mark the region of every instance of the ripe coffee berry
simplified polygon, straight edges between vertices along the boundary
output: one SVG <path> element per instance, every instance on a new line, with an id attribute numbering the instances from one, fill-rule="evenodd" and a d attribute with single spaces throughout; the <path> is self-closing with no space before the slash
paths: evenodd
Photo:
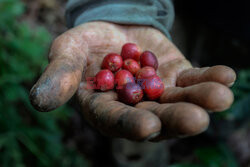
<path id="1" fill-rule="evenodd" d="M 110 90 L 114 88 L 114 75 L 110 70 L 104 69 L 106 70 L 102 70 L 97 73 L 95 77 L 96 85 L 96 89 L 98 90 L 105 91 Z"/>
<path id="2" fill-rule="evenodd" d="M 149 100 L 155 100 L 159 98 L 162 94 L 164 91 L 164 84 L 161 79 L 157 76 L 155 76 L 157 75 L 153 76 L 149 78 L 145 79 L 145 80 L 142 85 L 143 90 Z"/>
<path id="3" fill-rule="evenodd" d="M 127 44 L 123 45 L 121 53 L 121 55 L 123 59 L 124 60 L 129 59 L 133 59 L 137 61 L 141 60 L 140 59 L 141 51 L 140 49 L 136 44 L 132 43 L 125 43 Z"/>
<path id="4" fill-rule="evenodd" d="M 158 67 L 158 61 L 156 57 L 153 53 L 149 51 L 146 51 L 142 53 L 140 57 L 140 62 L 142 67 L 148 66 L 153 67 L 156 71 Z"/>
<path id="5" fill-rule="evenodd" d="M 118 90 L 118 94 L 119 100 L 127 104 L 135 104 L 141 101 L 143 97 L 143 91 L 142 89 L 138 84 L 134 83 L 128 83 L 122 87 L 123 88 Z"/>
<path id="6" fill-rule="evenodd" d="M 115 75 L 115 84 L 117 85 L 116 89 L 121 89 L 123 85 L 124 85 L 131 82 L 133 83 L 135 82 L 134 79 L 133 75 L 128 71 L 126 70 L 122 70 L 118 71 Z"/>
<path id="7" fill-rule="evenodd" d="M 136 73 L 136 79 L 138 80 L 139 79 L 143 79 L 148 78 L 152 76 L 157 75 L 155 69 L 151 67 L 147 66 L 142 68 Z"/>
<path id="8" fill-rule="evenodd" d="M 104 69 L 108 69 L 113 72 L 116 72 L 117 71 L 122 67 L 123 61 L 121 56 L 115 53 L 111 53 L 107 55 L 106 55 L 104 59 L 103 58 L 102 67 Z"/>
<path id="9" fill-rule="evenodd" d="M 161 96 L 164 91 L 164 84 L 160 78 L 157 75 L 156 71 L 158 67 L 158 61 L 155 55 L 151 51 L 146 51 L 141 54 L 141 49 L 135 44 L 131 43 L 127 43 L 122 47 L 121 56 L 115 53 L 111 53 L 105 56 L 102 63 L 102 70 L 96 74 L 94 80 L 87 80 L 87 84 L 89 81 L 89 88 L 92 89 L 94 81 L 95 89 L 103 91 L 112 90 L 115 86 L 115 90 L 118 94 L 119 100 L 124 103 L 131 105 L 133 105 L 141 101 L 144 95 L 146 96 L 148 100 L 157 100 Z"/>
<path id="10" fill-rule="evenodd" d="M 130 72 L 134 75 L 137 73 L 140 68 L 140 65 L 137 63 L 138 62 L 133 59 L 126 59 L 123 63 L 123 67 L 122 65 L 123 69 L 129 70 L 128 71 Z"/>

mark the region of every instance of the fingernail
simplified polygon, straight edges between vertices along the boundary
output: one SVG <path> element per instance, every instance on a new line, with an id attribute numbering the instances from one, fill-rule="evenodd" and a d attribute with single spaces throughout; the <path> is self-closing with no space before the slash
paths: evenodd
<path id="1" fill-rule="evenodd" d="M 160 134 L 160 132 L 156 132 L 152 134 L 147 137 L 144 141 L 148 141 L 151 140 L 156 137 Z"/>
<path id="2" fill-rule="evenodd" d="M 233 83 L 228 84 L 228 87 L 232 87 L 233 86 L 235 82 L 231 82 Z"/>

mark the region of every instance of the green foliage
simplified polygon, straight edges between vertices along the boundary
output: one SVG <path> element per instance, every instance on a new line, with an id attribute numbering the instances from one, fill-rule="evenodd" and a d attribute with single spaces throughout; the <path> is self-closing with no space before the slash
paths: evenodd
<path id="1" fill-rule="evenodd" d="M 64 167 L 73 166 L 88 166 L 82 155 L 78 154 L 75 147 L 66 147 L 62 141 L 63 133 L 58 123 L 66 124 L 69 117 L 72 111 L 67 105 L 57 110 L 50 113 L 40 113 L 34 110 L 30 104 L 28 94 L 32 83 L 42 71 L 46 64 L 46 60 L 45 55 L 47 54 L 48 46 L 51 40 L 50 34 L 43 27 L 35 28 L 31 28 L 24 22 L 20 21 L 20 17 L 26 8 L 20 0 L 0 0 L 0 76 L 0 167 L 9 167 L 40 166 L 44 167 L 48 166 L 60 166 Z"/>
<path id="2" fill-rule="evenodd" d="M 239 71 L 237 80 L 232 88 L 233 94 L 234 92 L 235 99 L 234 103 L 230 109 L 225 112 L 224 112 L 217 114 L 218 118 L 221 119 L 225 119 L 235 121 L 246 122 L 250 115 L 250 73 L 250 69 L 246 69 L 248 70 L 243 70 Z"/>
<path id="3" fill-rule="evenodd" d="M 228 147 L 224 144 L 218 144 L 217 146 L 213 147 L 207 147 L 196 149 L 194 153 L 195 157 L 197 158 L 197 162 L 189 163 L 183 163 L 169 166 L 172 167 L 238 167 L 238 165 L 233 155 Z"/>
<path id="4" fill-rule="evenodd" d="M 195 151 L 195 153 L 197 157 L 201 162 L 204 166 L 209 167 L 224 167 L 222 166 L 229 167 L 236 167 L 238 166 L 236 161 L 233 155 L 228 147 L 224 144 L 219 144 L 215 147 L 200 148 Z"/>

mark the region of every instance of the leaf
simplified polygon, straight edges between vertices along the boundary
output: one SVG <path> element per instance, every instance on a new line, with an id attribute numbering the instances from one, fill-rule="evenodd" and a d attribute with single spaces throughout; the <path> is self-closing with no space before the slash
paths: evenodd
<path id="1" fill-rule="evenodd" d="M 232 121 L 239 121 L 243 122 L 249 118 L 250 108 L 248 104 L 249 104 L 250 94 L 250 69 L 245 69 L 240 71 L 239 71 L 237 80 L 232 88 L 234 95 L 235 96 L 233 106 L 232 104 L 231 108 L 224 112 L 218 113 L 216 115 L 218 119 L 224 119 Z"/>
<path id="2" fill-rule="evenodd" d="M 237 163 L 233 155 L 226 145 L 221 143 L 214 147 L 208 147 L 200 148 L 195 151 L 195 154 L 197 157 L 205 167 L 219 167 L 223 166 L 232 167 L 238 167 Z"/>
<path id="3" fill-rule="evenodd" d="M 1 12 L 0 19 L 3 19 L 0 21 L 4 21 L 6 19 L 10 19 L 14 17 L 20 16 L 24 11 L 24 6 L 22 2 L 15 0 L 1 0 L 0 3 L 0 10 Z"/>
<path id="4" fill-rule="evenodd" d="M 27 149 L 39 159 L 40 163 L 44 165 L 45 166 L 49 166 L 48 162 L 49 163 L 50 162 L 48 157 L 46 156 L 48 155 L 43 154 L 34 142 L 28 137 L 22 134 L 21 133 L 18 137 L 19 141 L 25 145 Z"/>
<path id="5" fill-rule="evenodd" d="M 231 110 L 229 116 L 235 120 L 240 121 L 244 121 L 250 118 L 250 105 L 249 107 L 250 101 L 250 93 L 249 95 L 243 98 L 235 103 L 230 110 Z"/>
<path id="6" fill-rule="evenodd" d="M 8 142 L 8 136 L 7 138 L 5 133 L 3 134 L 1 134 L 0 137 L 0 151 L 7 140 Z"/>

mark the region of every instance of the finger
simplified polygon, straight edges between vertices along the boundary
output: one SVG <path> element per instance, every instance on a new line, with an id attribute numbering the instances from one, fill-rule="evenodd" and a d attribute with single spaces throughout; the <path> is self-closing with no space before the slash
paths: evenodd
<path id="1" fill-rule="evenodd" d="M 218 66 L 199 68 L 192 68 L 185 70 L 179 74 L 179 75 L 177 79 L 177 86 L 184 87 L 196 84 L 203 82 L 213 81 L 214 82 L 218 82 L 224 85 L 228 86 L 232 86 L 236 78 L 236 74 L 233 69 L 232 69 L 229 67 L 221 65 L 216 65 Z"/>
<path id="2" fill-rule="evenodd" d="M 42 111 L 49 111 L 54 109 L 60 106 L 73 96 L 78 87 L 80 82 L 83 69 L 86 63 L 86 54 L 87 48 L 85 48 L 86 44 L 77 38 L 80 38 L 76 34 L 69 31 L 56 39 L 53 44 L 51 48 L 50 58 L 50 63 L 40 78 L 31 90 L 30 95 L 30 99 L 32 104 L 37 110 Z"/>
<path id="3" fill-rule="evenodd" d="M 153 141 L 172 138 L 177 137 L 183 137 L 196 135 L 206 130 L 209 124 L 209 117 L 206 111 L 200 107 L 196 105 L 189 103 L 185 103 L 183 102 L 177 103 L 161 104 L 154 102 L 143 102 L 136 105 L 137 108 L 148 110 L 152 112 L 157 115 L 160 119 L 162 123 L 162 127 L 161 134 L 152 140 L 155 140 Z"/>
<path id="4" fill-rule="evenodd" d="M 112 92 L 101 93 L 88 91 L 84 91 L 83 84 L 78 92 L 78 96 L 82 105 L 84 115 L 88 121 L 102 133 L 109 136 L 127 138 L 127 139 L 140 141 L 141 140 L 147 140 L 159 134 L 161 127 L 161 123 L 158 117 L 152 113 L 146 110 L 140 109 L 136 109 L 135 107 L 129 106 L 117 101 L 117 93 L 110 91 Z"/>
<path id="5" fill-rule="evenodd" d="M 161 61 L 159 68 L 159 75 L 162 79 L 164 83 L 165 87 L 172 87 L 176 86 L 176 83 L 177 77 L 179 74 L 181 72 L 192 67 L 190 63 L 190 62 L 183 58 L 177 58 L 179 59 L 175 59 L 169 62 L 164 63 L 164 60 Z"/>
<path id="6" fill-rule="evenodd" d="M 228 109 L 231 105 L 233 101 L 233 94 L 230 90 L 230 89 L 223 85 L 215 82 L 204 82 L 206 83 L 202 83 L 187 87 L 183 88 L 179 87 L 176 87 L 166 88 L 164 92 L 160 98 L 160 102 L 163 103 L 185 102 L 188 102 L 196 104 L 206 109 L 208 109 L 214 111 L 222 111 Z"/>

